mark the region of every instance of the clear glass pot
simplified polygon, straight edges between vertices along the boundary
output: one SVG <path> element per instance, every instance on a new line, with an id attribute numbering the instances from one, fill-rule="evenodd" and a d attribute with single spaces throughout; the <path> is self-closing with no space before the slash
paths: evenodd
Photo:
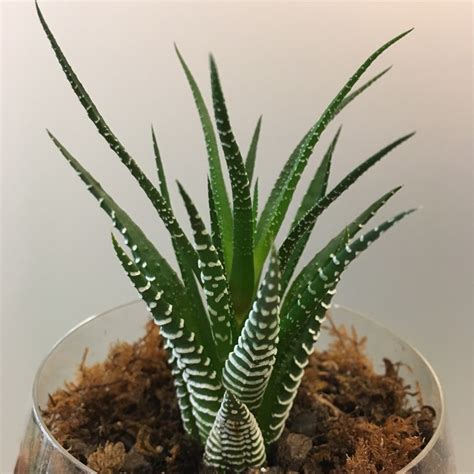
<path id="1" fill-rule="evenodd" d="M 57 343 L 42 363 L 37 373 L 33 388 L 33 407 L 15 469 L 15 474 L 32 473 L 50 473 L 55 474 L 90 473 L 94 472 L 76 459 L 58 444 L 54 437 L 45 425 L 41 415 L 41 407 L 46 406 L 49 395 L 73 377 L 86 347 L 89 349 L 88 356 L 88 363 L 99 362 L 105 358 L 112 343 L 120 340 L 132 342 L 140 338 L 143 334 L 145 324 L 149 316 L 142 301 L 136 301 L 87 319 L 74 328 Z M 335 306 L 332 311 L 332 316 L 335 323 L 355 327 L 359 335 L 367 337 L 367 354 L 377 364 L 381 363 L 383 357 L 402 362 L 412 369 L 401 367 L 401 374 L 413 387 L 417 381 L 421 388 L 424 403 L 434 407 L 437 414 L 437 427 L 433 437 L 421 453 L 407 466 L 400 473 L 433 473 L 440 474 L 456 472 L 450 437 L 447 427 L 445 406 L 441 387 L 437 377 L 430 365 L 418 351 L 383 327 L 363 316 L 340 306 Z M 324 347 L 330 339 L 324 330 L 318 342 L 318 347 Z"/>

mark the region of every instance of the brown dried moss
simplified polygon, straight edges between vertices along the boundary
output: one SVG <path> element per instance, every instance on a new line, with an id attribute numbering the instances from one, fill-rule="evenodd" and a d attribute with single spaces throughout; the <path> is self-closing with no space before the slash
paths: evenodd
<path id="1" fill-rule="evenodd" d="M 279 442 L 280 448 L 274 458 L 277 464 L 286 468 L 287 464 L 286 458 L 279 455 L 289 433 L 300 433 L 312 440 L 312 448 L 307 455 L 301 472 L 360 473 L 395 472 L 409 463 L 423 448 L 432 436 L 434 428 L 434 411 L 429 407 L 423 407 L 420 398 L 416 409 L 409 401 L 419 393 L 410 393 L 410 387 L 405 385 L 399 374 L 400 365 L 384 359 L 385 369 L 384 374 L 377 374 L 365 353 L 366 338 L 359 338 L 355 330 L 348 331 L 345 327 L 336 327 L 331 324 L 332 342 L 326 351 L 316 352 L 311 358 L 287 424 L 286 430 Z"/>
<path id="2" fill-rule="evenodd" d="M 193 441 L 184 436 L 172 378 L 167 363 L 167 355 L 157 328 L 154 324 L 150 323 L 143 338 L 133 344 L 121 343 L 114 344 L 105 362 L 86 366 L 86 353 L 77 373 L 75 381 L 66 383 L 64 388 L 51 395 L 43 416 L 49 428 L 58 441 L 80 461 L 101 473 L 122 472 L 197 472 L 201 450 Z"/>
<path id="3" fill-rule="evenodd" d="M 392 473 L 404 466 L 420 452 L 432 435 L 434 427 L 434 411 L 428 407 L 411 408 L 409 404 L 410 390 L 399 375 L 400 365 L 385 360 L 385 374 L 377 374 L 364 352 L 365 340 L 352 331 L 331 326 L 333 339 L 329 348 L 312 356 L 283 435 L 269 452 L 269 472 L 334 473 Z M 114 344 L 105 362 L 87 366 L 85 355 L 74 381 L 52 394 L 43 415 L 48 426 L 58 441 L 78 459 L 100 473 L 107 474 L 122 472 L 145 473 L 159 472 L 176 473 L 197 473 L 200 469 L 202 449 L 185 435 L 181 423 L 171 374 L 166 362 L 167 358 L 157 327 L 149 323 L 145 336 L 134 344 L 120 343 Z"/>

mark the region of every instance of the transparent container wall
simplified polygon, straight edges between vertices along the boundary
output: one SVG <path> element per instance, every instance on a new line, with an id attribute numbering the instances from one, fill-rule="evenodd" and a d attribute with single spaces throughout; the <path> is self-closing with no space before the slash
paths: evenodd
<path id="1" fill-rule="evenodd" d="M 72 379 L 86 349 L 88 347 L 88 363 L 100 361 L 106 357 L 111 344 L 119 340 L 133 342 L 143 335 L 148 316 L 144 305 L 140 300 L 88 319 L 71 331 L 57 343 L 39 368 L 33 388 L 33 408 L 18 457 L 15 473 L 50 473 L 55 474 L 90 473 L 94 472 L 74 458 L 58 444 L 43 422 L 40 407 L 46 407 L 48 395 L 63 385 L 64 381 Z M 417 381 L 421 388 L 424 403 L 434 407 L 437 414 L 437 428 L 435 434 L 423 451 L 401 472 L 408 473 L 432 473 L 439 474 L 456 472 L 449 436 L 447 430 L 445 408 L 439 383 L 431 367 L 417 351 L 386 329 L 363 316 L 341 307 L 335 307 L 331 313 L 335 323 L 355 327 L 359 335 L 367 337 L 367 352 L 377 368 L 383 369 L 382 358 L 387 357 L 394 361 L 400 361 L 409 366 L 411 371 L 402 366 L 402 375 L 413 387 Z M 319 348 L 327 345 L 329 338 L 325 330 L 318 341 Z"/>

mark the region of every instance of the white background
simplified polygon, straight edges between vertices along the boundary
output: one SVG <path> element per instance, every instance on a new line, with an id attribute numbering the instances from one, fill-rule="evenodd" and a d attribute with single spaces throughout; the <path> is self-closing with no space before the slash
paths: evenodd
<path id="1" fill-rule="evenodd" d="M 303 179 L 308 180 L 337 125 L 345 124 L 335 157 L 332 183 L 373 152 L 407 132 L 418 130 L 417 135 L 363 177 L 319 222 L 306 258 L 372 200 L 399 183 L 406 186 L 381 214 L 384 218 L 402 209 L 422 204 L 424 209 L 398 226 L 351 266 L 341 284 L 336 301 L 369 314 L 415 345 L 432 363 L 445 389 L 460 472 L 473 472 L 473 306 L 472 7 L 471 3 L 361 3 L 196 3 L 41 2 L 46 17 L 73 66 L 117 134 L 137 160 L 153 176 L 154 171 L 149 129 L 152 121 L 156 127 L 171 186 L 179 176 L 202 210 L 205 205 L 206 158 L 198 121 L 189 90 L 172 48 L 176 40 L 208 97 L 207 53 L 212 50 L 217 57 L 234 127 L 242 147 L 246 150 L 257 116 L 263 112 L 264 122 L 257 170 L 265 196 L 289 153 L 346 79 L 369 53 L 395 34 L 415 25 L 415 31 L 381 58 L 372 68 L 373 74 L 394 63 L 392 72 L 340 115 L 322 139 Z M 2 379 L 2 473 L 11 471 L 30 404 L 30 389 L 36 368 L 54 342 L 82 318 L 136 298 L 112 253 L 109 221 L 46 137 L 45 128 L 49 127 L 100 180 L 164 250 L 165 255 L 172 255 L 166 232 L 132 180 L 87 119 L 58 66 L 35 16 L 33 2 L 2 3 Z M 173 189 L 178 217 L 184 222 L 185 213 Z"/>

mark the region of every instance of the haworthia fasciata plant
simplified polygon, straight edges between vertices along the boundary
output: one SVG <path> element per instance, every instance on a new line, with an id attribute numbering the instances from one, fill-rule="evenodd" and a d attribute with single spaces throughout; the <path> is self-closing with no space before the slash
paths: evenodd
<path id="1" fill-rule="evenodd" d="M 189 240 L 175 216 L 156 134 L 152 128 L 151 139 L 157 171 L 158 185 L 153 184 L 108 126 L 66 58 L 37 6 L 40 21 L 61 67 L 80 102 L 96 128 L 148 197 L 169 232 L 180 271 L 176 272 L 139 227 L 74 156 L 50 133 L 50 138 L 112 221 L 117 235 L 112 237 L 114 251 L 123 269 L 145 303 L 165 342 L 184 428 L 188 434 L 198 440 L 204 449 L 204 462 L 219 472 L 240 472 L 252 467 L 259 468 L 265 465 L 267 447 L 278 438 L 283 430 L 314 345 L 344 269 L 375 240 L 412 211 L 404 212 L 358 237 L 359 231 L 401 187 L 385 193 L 338 233 L 297 273 L 297 267 L 319 215 L 373 165 L 412 135 L 405 136 L 387 146 L 362 163 L 328 192 L 328 183 L 339 130 L 313 173 L 313 177 L 278 252 L 274 248 L 274 242 L 285 218 L 301 176 L 321 135 L 335 116 L 385 74 L 388 68 L 357 87 L 357 83 L 363 74 L 382 53 L 408 33 L 403 33 L 390 40 L 368 57 L 346 83 L 288 158 L 263 208 L 259 211 L 259 180 L 255 179 L 255 166 L 262 119 L 257 122 L 245 160 L 237 144 L 216 65 L 211 55 L 210 66 L 212 102 L 215 122 L 214 126 L 201 90 L 180 52 L 176 50 L 195 101 L 204 134 L 209 169 L 207 192 L 210 222 L 209 232 L 188 193 L 178 184 L 190 222 L 193 238 Z M 230 195 L 222 170 L 221 159 L 225 160 L 230 182 Z M 261 275 L 266 260 L 268 267 L 262 279 Z"/>

